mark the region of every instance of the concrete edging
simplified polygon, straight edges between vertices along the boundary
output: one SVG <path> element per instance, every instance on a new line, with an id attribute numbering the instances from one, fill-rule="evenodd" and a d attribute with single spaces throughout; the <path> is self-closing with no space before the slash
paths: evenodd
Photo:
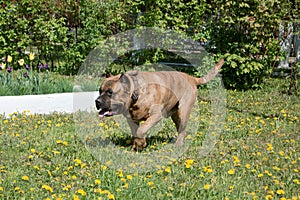
<path id="1" fill-rule="evenodd" d="M 28 110 L 34 114 L 49 114 L 54 112 L 71 113 L 78 110 L 90 110 L 95 109 L 94 102 L 97 96 L 98 96 L 98 92 L 81 92 L 77 93 L 62 93 L 39 95 L 35 95 L 13 96 L 0 96 L 0 114 L 7 116 L 12 113 L 17 112 L 21 113 L 26 110 Z"/>

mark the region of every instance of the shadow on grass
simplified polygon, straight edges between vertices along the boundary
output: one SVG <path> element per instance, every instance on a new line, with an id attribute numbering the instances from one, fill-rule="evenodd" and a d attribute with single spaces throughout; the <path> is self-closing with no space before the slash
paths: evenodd
<path id="1" fill-rule="evenodd" d="M 130 150 L 133 143 L 133 138 L 129 135 L 125 136 L 127 137 L 116 137 L 112 139 L 104 138 L 99 137 L 84 141 L 86 146 L 94 148 L 99 147 L 105 147 L 112 143 L 116 146 L 122 148 L 128 149 Z M 151 137 L 147 137 L 147 147 L 143 149 L 146 149 L 151 146 L 153 150 L 154 149 L 159 149 L 162 145 L 164 143 L 171 143 L 171 144 L 175 143 L 176 139 L 176 137 L 171 137 L 153 136 L 149 136 Z"/>

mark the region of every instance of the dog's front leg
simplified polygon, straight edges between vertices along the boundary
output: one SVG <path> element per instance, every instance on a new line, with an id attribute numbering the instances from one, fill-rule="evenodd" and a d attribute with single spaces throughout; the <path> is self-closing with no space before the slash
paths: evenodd
<path id="1" fill-rule="evenodd" d="M 149 111 L 149 116 L 145 121 L 145 122 L 140 125 L 134 135 L 134 139 L 132 149 L 142 150 L 147 145 L 146 140 L 146 134 L 149 130 L 149 129 L 157 124 L 162 118 L 162 106 L 160 105 L 152 105 Z"/>
<path id="2" fill-rule="evenodd" d="M 133 143 L 131 150 L 132 151 L 136 149 L 138 150 L 138 147 L 141 146 L 146 146 L 146 140 L 147 139 L 142 138 L 138 138 L 137 135 L 137 130 L 139 127 L 139 125 L 130 118 L 127 118 L 127 122 L 131 130 L 132 135 L 134 140 Z M 144 143 L 145 145 L 143 145 Z"/>
<path id="3" fill-rule="evenodd" d="M 136 136 L 137 128 L 138 130 L 139 125 L 130 118 L 127 118 L 127 122 L 131 130 L 131 132 L 133 136 Z"/>

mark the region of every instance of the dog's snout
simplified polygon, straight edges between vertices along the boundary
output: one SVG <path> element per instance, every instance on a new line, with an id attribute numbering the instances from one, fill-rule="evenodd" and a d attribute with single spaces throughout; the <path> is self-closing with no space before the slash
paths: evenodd
<path id="1" fill-rule="evenodd" d="M 96 107 L 98 110 L 102 107 L 101 106 L 103 103 L 102 99 L 99 97 L 95 100 Z"/>

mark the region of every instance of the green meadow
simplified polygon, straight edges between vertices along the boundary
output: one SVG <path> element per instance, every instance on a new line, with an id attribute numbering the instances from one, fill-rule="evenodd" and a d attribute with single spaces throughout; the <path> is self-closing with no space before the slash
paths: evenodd
<path id="1" fill-rule="evenodd" d="M 135 165 L 117 168 L 111 164 L 117 160 L 108 161 L 99 159 L 90 147 L 94 145 L 99 145 L 96 137 L 88 141 L 89 129 L 76 129 L 77 120 L 73 115 L 61 113 L 54 113 L 50 115 L 43 115 L 31 114 L 29 110 L 19 113 L 12 113 L 9 117 L 0 116 L 0 199 L 150 199 L 280 199 L 300 199 L 300 103 L 299 96 L 285 94 L 288 83 L 285 79 L 270 79 L 263 84 L 260 90 L 237 91 L 231 90 L 226 90 L 226 112 L 221 131 L 207 155 L 199 156 L 199 148 L 210 134 L 209 128 L 212 124 L 216 123 L 212 116 L 211 107 L 212 100 L 207 90 L 199 91 L 199 97 L 197 103 L 200 115 L 195 135 L 187 140 L 190 144 L 183 154 L 175 159 L 163 160 L 151 170 L 141 171 L 142 165 Z M 123 125 L 116 122 L 109 118 L 105 120 L 99 121 L 96 115 L 90 115 L 91 124 L 95 123 L 94 131 L 104 133 L 100 138 L 113 141 L 115 148 L 127 154 L 131 158 L 130 162 L 135 163 L 135 158 L 142 159 L 145 153 L 145 160 L 147 153 L 159 154 L 165 145 L 170 145 L 172 138 L 176 136 L 171 124 L 148 140 L 148 146 L 143 152 L 130 152 L 131 140 L 130 134 L 124 134 Z M 78 130 L 87 132 L 78 135 Z"/>

